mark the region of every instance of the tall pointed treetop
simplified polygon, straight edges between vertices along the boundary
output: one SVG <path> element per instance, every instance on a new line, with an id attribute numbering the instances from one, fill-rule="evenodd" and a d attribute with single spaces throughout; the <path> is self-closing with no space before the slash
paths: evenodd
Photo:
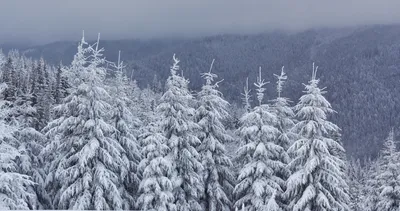
<path id="1" fill-rule="evenodd" d="M 300 120 L 294 127 L 294 131 L 299 135 L 293 144 L 289 147 L 288 151 L 292 158 L 289 167 L 292 171 L 292 174 L 287 181 L 286 195 L 290 201 L 289 206 L 290 210 L 296 211 L 311 210 L 349 210 L 348 204 L 349 198 L 347 191 L 348 187 L 344 170 L 345 163 L 341 155 L 346 152 L 337 137 L 340 133 L 340 128 L 336 125 L 328 120 L 328 115 L 334 112 L 330 104 L 323 95 L 327 92 L 317 86 L 319 81 L 316 77 L 317 69 L 313 64 L 313 70 L 312 77 L 308 84 L 305 84 L 305 93 L 300 99 L 295 108 L 297 112 L 296 116 Z"/>
<path id="2" fill-rule="evenodd" d="M 251 98 L 250 100 L 251 96 L 250 94 L 251 90 L 249 89 L 248 82 L 248 78 L 246 78 L 246 85 L 244 87 L 244 93 L 241 93 L 242 97 L 243 95 L 242 99 L 244 107 L 247 112 L 250 110 L 251 106 Z"/>
<path id="3" fill-rule="evenodd" d="M 85 34 L 83 29 L 82 33 L 81 44 L 87 44 L 85 41 Z"/>
<path id="4" fill-rule="evenodd" d="M 262 105 L 262 101 L 264 96 L 264 92 L 266 89 L 265 90 L 264 85 L 268 84 L 270 82 L 265 82 L 263 78 L 262 80 L 261 71 L 261 67 L 259 67 L 259 76 L 257 78 L 257 82 L 253 84 L 257 87 L 256 91 L 257 89 L 257 98 L 259 102 L 259 105 Z"/>
<path id="5" fill-rule="evenodd" d="M 207 86 L 211 86 L 214 88 L 218 88 L 219 86 L 218 84 L 223 81 L 223 79 L 217 82 L 213 85 L 212 84 L 212 82 L 215 80 L 213 79 L 219 77 L 216 74 L 212 73 L 211 73 L 214 61 L 216 60 L 214 58 L 211 64 L 209 72 L 203 73 L 201 73 L 201 77 L 205 79 L 206 80 L 206 84 Z"/>
<path id="6" fill-rule="evenodd" d="M 285 72 L 284 71 L 284 66 L 282 66 L 281 73 L 280 75 L 274 74 L 274 76 L 278 79 L 276 83 L 277 83 L 277 87 L 278 97 L 281 97 L 281 94 L 283 89 L 283 85 L 285 82 L 286 79 L 287 81 L 287 76 Z"/>
<path id="7" fill-rule="evenodd" d="M 100 33 L 98 33 L 97 42 L 96 41 L 96 46 L 95 50 L 98 51 L 98 49 L 100 38 Z"/>
<path id="8" fill-rule="evenodd" d="M 176 54 L 173 54 L 173 62 L 174 60 L 173 66 L 172 64 L 170 71 L 171 69 L 171 74 L 174 75 L 176 75 L 178 70 L 180 69 L 179 63 L 180 61 L 177 57 L 176 59 Z"/>

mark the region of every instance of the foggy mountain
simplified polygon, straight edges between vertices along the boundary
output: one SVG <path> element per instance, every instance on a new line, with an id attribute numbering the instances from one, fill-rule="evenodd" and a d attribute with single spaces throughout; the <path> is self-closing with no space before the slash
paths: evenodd
<path id="1" fill-rule="evenodd" d="M 278 32 L 253 35 L 223 35 L 207 37 L 198 39 L 118 40 L 100 41 L 100 45 L 105 48 L 105 55 L 108 60 L 116 61 L 119 49 L 122 53 L 122 59 L 128 66 L 128 70 L 134 70 L 133 76 L 141 87 L 152 82 L 154 75 L 159 76 L 163 82 L 168 78 L 172 54 L 176 53 L 180 58 L 184 76 L 190 79 L 192 89 L 199 89 L 202 83 L 200 79 L 200 73 L 208 70 L 212 59 L 215 59 L 214 70 L 223 80 L 221 90 L 228 101 L 240 103 L 240 97 L 246 77 L 254 84 L 259 65 L 265 77 L 272 82 L 267 87 L 267 98 L 272 100 L 275 96 L 275 87 L 273 75 L 279 73 L 283 65 L 288 75 L 289 80 L 283 94 L 296 103 L 301 95 L 302 85 L 311 78 L 312 62 L 319 66 L 318 75 L 321 80 L 321 85 L 327 87 L 327 98 L 338 113 L 334 115 L 333 120 L 342 128 L 342 139 L 348 155 L 359 157 L 368 156 L 375 156 L 381 148 L 384 139 L 392 127 L 399 128 L 400 110 L 400 25 L 376 25 L 371 26 L 336 29 L 327 29 L 309 30 L 297 33 L 288 33 Z M 76 50 L 77 42 L 64 41 L 30 48 L 20 49 L 26 56 L 36 58 L 43 57 L 49 62 L 57 64 L 61 61 L 66 64 L 70 63 Z"/>

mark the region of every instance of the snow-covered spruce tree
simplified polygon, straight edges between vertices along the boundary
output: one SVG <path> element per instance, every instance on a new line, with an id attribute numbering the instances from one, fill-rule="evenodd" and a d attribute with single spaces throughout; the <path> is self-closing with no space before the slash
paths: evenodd
<path id="1" fill-rule="evenodd" d="M 140 121 L 141 119 L 142 124 L 146 125 L 153 121 L 154 117 L 152 115 L 156 114 L 155 113 L 156 108 L 159 103 L 160 99 L 162 95 L 161 93 L 156 93 L 152 90 L 149 88 L 145 88 L 141 90 L 138 97 L 138 101 L 132 105 L 136 105 L 138 104 L 140 105 L 136 106 L 135 112 L 136 110 L 139 115 Z"/>
<path id="2" fill-rule="evenodd" d="M 247 127 L 248 126 L 243 126 L 244 122 L 242 122 L 242 117 L 251 111 L 252 107 L 251 106 L 251 90 L 249 89 L 248 82 L 248 78 L 246 78 L 246 82 L 244 88 L 244 92 L 239 94 L 243 95 L 242 100 L 243 110 L 242 115 L 238 116 L 237 128 L 243 127 Z M 242 156 L 234 156 L 233 158 L 235 162 L 234 163 L 234 172 L 237 173 L 242 166 L 246 163 L 249 163 L 251 159 L 251 154 L 246 153 Z M 240 134 L 240 130 L 236 130 L 236 134 L 235 132 L 237 143 L 238 141 L 238 145 L 244 145 L 248 143 L 252 142 L 252 137 L 246 135 L 239 138 L 237 137 L 242 135 L 244 134 Z M 246 123 L 250 123 L 252 122 L 248 122 Z"/>
<path id="3" fill-rule="evenodd" d="M 16 80 L 16 76 L 14 68 L 14 62 L 16 62 L 12 59 L 14 58 L 8 57 L 6 62 L 2 67 L 2 71 L 1 69 L 2 75 L 1 73 L 2 79 L 1 77 L 1 82 L 6 84 L 8 86 L 7 87 L 3 94 L 4 99 L 11 102 L 15 100 L 15 97 L 17 92 L 17 88 L 15 85 Z"/>
<path id="4" fill-rule="evenodd" d="M 251 96 L 250 94 L 251 90 L 249 88 L 248 82 L 248 78 L 246 78 L 246 85 L 244 87 L 244 92 L 240 94 L 244 97 L 242 97 L 242 101 L 245 111 L 248 112 L 251 110 Z"/>
<path id="5" fill-rule="evenodd" d="M 295 115 L 293 109 L 289 105 L 290 102 L 288 98 L 282 97 L 281 94 L 283 90 L 283 86 L 287 77 L 284 71 L 284 67 L 282 67 L 280 75 L 273 74 L 277 79 L 277 91 L 278 95 L 276 99 L 272 100 L 271 111 L 276 115 L 277 119 L 277 123 L 276 128 L 277 126 L 279 132 L 278 136 L 276 140 L 276 144 L 284 149 L 284 151 L 278 155 L 278 160 L 282 163 L 286 165 L 289 163 L 290 159 L 287 151 L 292 143 L 295 141 L 296 135 L 292 131 L 294 124 Z M 282 171 L 278 176 L 285 181 L 287 180 L 290 175 L 290 171 L 287 169 L 286 171 Z M 288 204 L 288 202 L 284 200 L 282 194 L 277 197 L 281 204 Z M 283 189 L 286 190 L 285 184 Z"/>
<path id="6" fill-rule="evenodd" d="M 202 127 L 199 137 L 202 144 L 198 147 L 204 169 L 202 176 L 204 183 L 204 193 L 202 201 L 205 205 L 205 210 L 216 211 L 229 211 L 231 208 L 231 194 L 233 190 L 235 179 L 231 171 L 232 163 L 229 157 L 227 156 L 224 144 L 232 141 L 232 137 L 227 132 L 223 123 L 225 121 L 229 118 L 228 108 L 229 103 L 222 98 L 222 93 L 217 90 L 218 86 L 218 82 L 213 84 L 214 79 L 218 76 L 215 74 L 211 73 L 211 66 L 210 71 L 201 75 L 206 81 L 198 95 L 199 106 L 196 114 L 198 124 Z"/>
<path id="7" fill-rule="evenodd" d="M 43 161 L 40 160 L 40 153 L 46 143 L 46 139 L 41 132 L 38 131 L 34 128 L 37 124 L 37 110 L 33 103 L 32 95 L 26 93 L 22 93 L 16 97 L 13 108 L 12 117 L 15 121 L 15 125 L 17 129 L 14 133 L 14 135 L 18 140 L 20 144 L 18 150 L 19 148 L 20 153 L 24 155 L 20 160 L 21 172 L 32 177 L 32 179 L 36 184 L 33 189 L 29 189 L 32 193 L 36 194 L 38 198 L 31 198 L 30 205 L 35 209 L 40 209 L 49 208 L 50 202 L 49 198 L 44 188 L 44 178 L 47 176 L 43 170 Z"/>
<path id="8" fill-rule="evenodd" d="M 125 188 L 131 194 L 124 196 L 132 205 L 135 203 L 135 199 L 137 195 L 140 179 L 137 172 L 137 167 L 141 159 L 141 155 L 136 137 L 133 135 L 129 126 L 138 121 L 128 108 L 128 105 L 132 103 L 127 94 L 129 88 L 129 84 L 128 80 L 124 74 L 124 66 L 120 59 L 120 51 L 117 65 L 113 65 L 115 69 L 115 77 L 111 92 L 112 96 L 113 111 L 112 122 L 116 130 L 116 139 L 125 150 L 122 155 L 122 157 L 127 165 L 127 172 L 122 172 L 128 175 L 123 175 Z"/>
<path id="9" fill-rule="evenodd" d="M 382 164 L 380 159 L 379 159 L 375 161 L 371 161 L 367 170 L 367 175 L 366 182 L 364 185 L 365 192 L 362 196 L 361 202 L 359 206 L 360 206 L 362 211 L 377 211 L 378 209 L 377 205 L 379 201 L 379 190 L 378 190 L 381 185 L 380 181 L 378 179 L 378 174 L 379 176 L 381 170 L 380 168 Z"/>
<path id="10" fill-rule="evenodd" d="M 170 160 L 166 158 L 167 155 L 170 150 L 166 143 L 166 139 L 162 132 L 160 126 L 156 123 L 160 120 L 157 117 L 153 122 L 147 125 L 144 129 L 145 132 L 139 136 L 141 144 L 143 158 L 139 165 L 139 171 L 142 175 L 142 179 L 140 183 L 139 190 L 140 195 L 137 201 L 137 206 L 140 210 L 157 211 L 176 211 L 176 205 L 174 204 L 173 185 L 171 178 L 173 171 L 173 166 Z"/>
<path id="11" fill-rule="evenodd" d="M 366 182 L 367 175 L 365 170 L 361 165 L 360 159 L 356 159 L 352 158 L 348 160 L 347 165 L 347 182 L 349 186 L 350 204 L 350 209 L 354 211 L 365 211 L 362 207 L 362 205 L 365 201 L 365 191 L 367 183 Z"/>
<path id="12" fill-rule="evenodd" d="M 396 144 L 394 138 L 394 132 L 392 129 L 390 133 L 384 144 L 384 147 L 381 153 L 381 158 L 385 165 L 381 166 L 381 169 L 377 178 L 377 179 L 381 181 L 381 185 L 378 190 L 379 194 L 377 207 L 382 211 L 396 211 L 400 209 L 400 180 L 399 182 L 400 174 L 400 154 L 396 148 Z"/>
<path id="13" fill-rule="evenodd" d="M 263 85 L 267 84 L 261 77 L 261 67 L 256 85 L 257 89 L 257 97 L 259 105 L 241 118 L 241 126 L 238 130 L 238 134 L 243 141 L 243 145 L 239 148 L 238 153 L 239 158 L 243 158 L 245 162 L 239 173 L 238 182 L 234 190 L 234 194 L 237 200 L 234 206 L 238 208 L 244 206 L 246 210 L 266 210 L 277 211 L 283 210 L 283 208 L 276 198 L 283 192 L 283 188 L 285 181 L 280 176 L 286 169 L 286 165 L 280 161 L 279 156 L 285 152 L 284 148 L 276 144 L 279 131 L 276 127 L 278 121 L 276 115 L 271 112 L 269 105 L 263 103 L 264 93 L 265 89 Z"/>
<path id="14" fill-rule="evenodd" d="M 146 112 L 146 121 L 145 126 L 140 129 L 138 139 L 140 142 L 142 150 L 142 159 L 138 167 L 138 172 L 141 176 L 142 179 L 140 183 L 139 190 L 140 195 L 137 201 L 137 208 L 143 210 L 155 210 L 175 211 L 176 207 L 174 203 L 173 186 L 171 179 L 173 171 L 173 167 L 171 161 L 166 158 L 170 151 L 160 124 L 159 125 L 161 118 L 154 108 Z M 147 98 L 155 97 L 149 95 Z M 144 89 L 147 90 L 152 91 L 148 89 Z"/>
<path id="15" fill-rule="evenodd" d="M 168 156 L 173 166 L 173 175 L 171 179 L 174 186 L 173 192 L 178 211 L 190 211 L 203 210 L 200 204 L 200 199 L 204 190 L 201 174 L 203 167 L 201 163 L 200 156 L 196 148 L 200 145 L 200 141 L 197 136 L 200 126 L 194 121 L 195 109 L 190 106 L 190 102 L 194 99 L 188 89 L 188 81 L 181 76 L 177 75 L 177 71 L 179 71 L 179 60 L 173 55 L 174 64 L 171 68 L 171 74 L 167 80 L 166 91 L 162 97 L 159 105 L 156 110 L 161 115 L 161 125 L 164 135 L 167 139 L 166 143 L 170 149 Z"/>
<path id="16" fill-rule="evenodd" d="M 28 175 L 21 173 L 20 166 L 20 159 L 24 157 L 18 149 L 19 144 L 17 139 L 12 134 L 18 129 L 8 124 L 7 125 L 4 119 L 8 117 L 9 109 L 7 101 L 1 99 L 0 102 L 0 209 L 5 210 L 12 209 L 34 209 L 36 208 L 31 206 L 32 200 L 36 198 L 36 195 L 31 193 L 28 189 L 32 189 L 35 184 Z M 2 98 L 7 85 L 3 82 L 0 86 L 0 97 Z"/>
<path id="17" fill-rule="evenodd" d="M 64 68 L 61 63 L 60 64 L 57 68 L 55 85 L 54 90 L 54 96 L 55 104 L 59 104 L 61 103 L 63 98 L 64 98 L 68 95 L 67 88 L 68 90 L 68 85 L 67 80 L 64 74 Z"/>
<path id="18" fill-rule="evenodd" d="M 277 83 L 277 89 L 278 97 L 272 101 L 272 110 L 276 115 L 278 119 L 278 128 L 280 133 L 277 141 L 280 146 L 284 147 L 285 150 L 287 150 L 294 140 L 296 136 L 296 134 L 292 132 L 292 129 L 295 124 L 295 114 L 291 106 L 289 105 L 290 101 L 289 99 L 281 96 L 283 90 L 283 86 L 287 77 L 285 71 L 283 66 L 280 75 L 273 74 L 278 79 L 276 83 Z M 289 157 L 283 157 L 283 162 L 288 162 Z M 287 155 L 285 152 L 285 156 Z"/>
<path id="19" fill-rule="evenodd" d="M 121 156 L 125 151 L 114 135 L 117 130 L 105 121 L 109 116 L 110 106 L 105 99 L 109 96 L 103 87 L 103 81 L 105 76 L 104 59 L 102 55 L 103 49 L 98 49 L 98 41 L 94 45 L 88 46 L 83 37 L 78 47 L 78 51 L 68 71 L 70 76 L 69 80 L 71 85 L 70 94 L 64 99 L 62 104 L 55 107 L 60 116 L 48 124 L 44 129 L 51 142 L 43 149 L 43 156 L 48 162 L 49 175 L 46 180 L 47 187 L 53 197 L 53 204 L 55 209 L 94 209 L 98 210 L 125 209 L 130 209 L 128 202 L 124 200 L 125 190 L 121 182 L 125 180 L 121 176 L 123 172 L 127 171 L 127 165 Z"/>
<path id="20" fill-rule="evenodd" d="M 291 145 L 288 151 L 290 153 L 292 160 L 289 164 L 292 173 L 287 182 L 287 189 L 285 193 L 289 200 L 289 209 L 295 211 L 311 211 L 316 210 L 320 211 L 341 210 L 349 210 L 349 197 L 347 192 L 344 169 L 344 162 L 338 154 L 344 150 L 340 143 L 329 136 L 329 135 L 339 131 L 339 127 L 327 120 L 327 115 L 334 112 L 331 108 L 330 104 L 323 95 L 326 91 L 323 89 L 318 88 L 319 81 L 316 77 L 317 68 L 313 67 L 313 71 L 312 78 L 305 87 L 305 94 L 301 97 L 299 102 L 295 108 L 297 112 L 296 115 L 299 121 L 294 128 L 300 137 Z"/>
<path id="21" fill-rule="evenodd" d="M 8 81 L 8 84 L 14 87 L 15 93 L 12 100 L 3 105 L 9 107 L 6 118 L 7 124 L 12 125 L 15 129 L 13 135 L 18 141 L 18 150 L 20 154 L 18 164 L 20 167 L 18 172 L 30 176 L 37 185 L 27 187 L 27 191 L 31 192 L 28 202 L 29 207 L 32 209 L 40 209 L 45 208 L 47 203 L 45 199 L 46 195 L 41 182 L 44 175 L 41 168 L 38 156 L 45 140 L 42 134 L 35 129 L 34 128 L 37 122 L 36 108 L 34 104 L 35 101 L 32 96 L 28 87 L 24 81 L 28 81 L 26 75 L 29 73 L 26 68 L 24 57 L 19 57 L 19 53 L 15 52 L 9 55 L 11 63 L 8 64 L 12 80 Z"/>
<path id="22" fill-rule="evenodd" d="M 33 90 L 32 89 L 35 102 L 36 100 L 35 106 L 37 110 L 37 117 L 38 123 L 35 127 L 35 129 L 40 130 L 45 127 L 50 119 L 50 110 L 52 103 L 51 88 L 49 82 L 49 77 L 47 65 L 45 63 L 43 58 L 41 58 L 34 72 L 35 82 L 35 86 Z"/>
<path id="23" fill-rule="evenodd" d="M 151 90 L 156 93 L 162 93 L 163 91 L 163 86 L 156 73 L 153 78 L 153 80 L 151 86 Z"/>
<path id="24" fill-rule="evenodd" d="M 1 69 L 6 62 L 6 58 L 1 48 L 0 51 L 0 67 Z"/>

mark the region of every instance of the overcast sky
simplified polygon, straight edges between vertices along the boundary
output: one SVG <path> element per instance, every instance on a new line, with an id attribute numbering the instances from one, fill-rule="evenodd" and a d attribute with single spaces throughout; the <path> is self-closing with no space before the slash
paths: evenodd
<path id="1" fill-rule="evenodd" d="M 182 37 L 211 35 L 225 33 L 254 33 L 276 29 L 301 30 L 313 27 L 337 27 L 364 24 L 377 24 L 400 23 L 400 0 L 0 0 L 0 43 L 9 41 L 50 42 L 58 40 L 79 40 L 83 28 L 87 35 L 93 37 L 100 31 L 103 39 L 140 38 L 153 38 L 177 36 Z"/>

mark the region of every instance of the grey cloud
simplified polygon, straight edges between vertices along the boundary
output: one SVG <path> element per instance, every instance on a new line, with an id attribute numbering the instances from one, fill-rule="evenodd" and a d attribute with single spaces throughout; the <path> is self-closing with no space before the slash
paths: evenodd
<path id="1" fill-rule="evenodd" d="M 394 0 L 241 0 L 201 0 L 195 1 L 177 0 L 50 0 L 1 0 L 0 5 L 0 42 L 15 40 L 21 40 L 37 42 L 49 42 L 57 40 L 78 40 L 83 28 L 93 39 L 97 32 L 101 32 L 104 39 L 142 38 L 155 38 L 169 36 L 180 36 L 180 37 L 209 35 L 225 33 L 253 33 L 276 29 L 291 30 L 300 30 L 315 27 L 338 27 L 365 24 L 387 24 L 400 22 L 400 0 Z"/>

